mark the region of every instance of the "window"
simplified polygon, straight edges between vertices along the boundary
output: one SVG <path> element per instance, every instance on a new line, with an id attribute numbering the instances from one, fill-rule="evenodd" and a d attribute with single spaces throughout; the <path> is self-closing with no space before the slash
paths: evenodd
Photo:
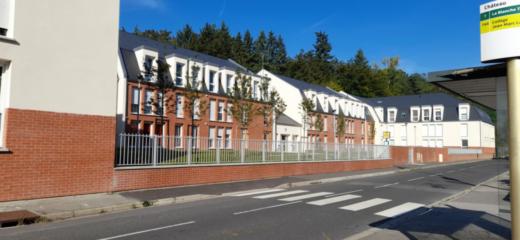
<path id="1" fill-rule="evenodd" d="M 231 110 L 232 108 L 232 104 L 227 103 L 229 104 L 227 104 L 227 109 L 226 118 L 227 122 L 231 123 L 232 121 L 233 123 L 233 118 Z"/>
<path id="2" fill-rule="evenodd" d="M 11 14 L 12 8 L 11 10 L 12 4 L 12 0 L 0 0 L 0 36 L 8 36 L 12 31 L 9 30 L 10 26 Z"/>
<path id="3" fill-rule="evenodd" d="M 469 120 L 470 108 L 469 104 L 459 104 L 459 120 L 461 121 L 465 121 Z"/>
<path id="4" fill-rule="evenodd" d="M 422 121 L 427 121 L 425 122 L 431 121 L 431 107 L 423 107 L 422 110 Z"/>
<path id="5" fill-rule="evenodd" d="M 231 147 L 231 130 L 232 132 L 231 128 L 226 128 L 225 137 L 225 148 L 230 149 Z"/>
<path id="6" fill-rule="evenodd" d="M 466 139 L 462 139 L 461 146 L 464 147 L 468 147 L 468 140 Z"/>
<path id="7" fill-rule="evenodd" d="M 176 114 L 175 114 L 177 118 L 183 118 L 184 116 L 184 108 L 183 99 L 183 95 L 179 94 L 177 94 L 176 97 L 176 108 L 175 110 Z"/>
<path id="8" fill-rule="evenodd" d="M 232 91 L 233 85 L 232 81 L 233 75 L 229 74 L 227 74 L 226 77 L 226 83 L 227 89 L 227 93 L 231 93 Z"/>
<path id="9" fill-rule="evenodd" d="M 214 148 L 215 146 L 215 127 L 210 127 L 209 130 L 208 147 L 210 148 Z"/>
<path id="10" fill-rule="evenodd" d="M 159 115 L 163 115 L 164 113 L 164 102 L 163 95 L 162 93 L 158 93 L 157 100 L 158 104 L 157 109 L 157 114 Z"/>
<path id="11" fill-rule="evenodd" d="M 132 120 L 129 125 L 128 133 L 139 133 L 139 121 L 133 120 Z"/>
<path id="12" fill-rule="evenodd" d="M 389 108 L 387 111 L 387 119 L 388 117 L 387 121 L 390 123 L 392 123 L 396 122 L 397 109 L 395 108 Z"/>
<path id="13" fill-rule="evenodd" d="M 140 92 L 138 88 L 134 87 L 133 89 L 132 87 L 132 99 L 131 112 L 134 113 L 138 113 L 140 112 L 139 107 L 140 109 Z"/>
<path id="14" fill-rule="evenodd" d="M 326 115 L 323 119 L 323 130 L 326 131 L 327 131 L 328 127 L 327 128 L 328 122 L 328 118 Z"/>
<path id="15" fill-rule="evenodd" d="M 209 91 L 211 92 L 215 92 L 215 78 L 216 72 L 214 71 L 210 71 L 209 76 Z"/>
<path id="16" fill-rule="evenodd" d="M 433 110 L 434 120 L 435 121 L 442 121 L 443 119 L 443 112 L 444 108 L 441 106 L 434 106 Z"/>
<path id="17" fill-rule="evenodd" d="M 324 102 L 323 107 L 325 112 L 328 112 L 328 97 L 325 96 L 324 98 Z"/>
<path id="18" fill-rule="evenodd" d="M 175 85 L 177 86 L 181 86 L 183 81 L 183 76 L 182 78 L 183 72 L 184 64 L 180 63 L 176 63 L 176 72 Z"/>
<path id="19" fill-rule="evenodd" d="M 146 90 L 145 96 L 144 113 L 145 114 L 152 114 L 152 105 L 153 99 L 152 101 L 153 93 L 151 90 Z"/>
<path id="20" fill-rule="evenodd" d="M 150 56 L 146 56 L 145 58 L 144 65 L 144 80 L 149 82 L 153 81 L 153 68 L 152 70 L 154 58 Z"/>
<path id="21" fill-rule="evenodd" d="M 174 145 L 177 149 L 178 148 L 182 147 L 182 125 L 175 125 L 174 134 Z"/>
<path id="22" fill-rule="evenodd" d="M 210 121 L 215 121 L 216 119 L 216 101 L 214 100 L 210 100 Z"/>
<path id="23" fill-rule="evenodd" d="M 196 99 L 194 100 L 194 104 L 193 109 L 194 107 L 193 115 L 193 119 L 198 120 L 200 119 L 200 99 Z"/>
<path id="24" fill-rule="evenodd" d="M 411 122 L 417 122 L 419 121 L 420 111 L 419 107 L 412 107 L 411 110 Z"/>
<path id="25" fill-rule="evenodd" d="M 364 135 L 365 133 L 365 123 L 362 123 L 361 126 L 361 134 Z"/>
<path id="26" fill-rule="evenodd" d="M 257 99 L 258 95 L 257 93 L 258 89 L 258 82 L 254 81 L 253 83 L 252 96 L 253 99 Z"/>
<path id="27" fill-rule="evenodd" d="M 221 148 L 223 143 L 223 142 L 224 128 L 218 128 L 217 131 L 217 144 L 218 148 Z"/>
<path id="28" fill-rule="evenodd" d="M 218 121 L 223 121 L 224 119 L 224 105 L 225 103 L 221 101 L 218 103 L 217 120 Z"/>

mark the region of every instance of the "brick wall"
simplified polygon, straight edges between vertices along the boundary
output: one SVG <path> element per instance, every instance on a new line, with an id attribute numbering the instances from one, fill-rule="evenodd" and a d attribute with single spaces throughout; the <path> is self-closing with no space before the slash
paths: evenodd
<path id="1" fill-rule="evenodd" d="M 5 136 L 5 145 L 11 152 L 0 154 L 0 201 L 40 198 L 91 193 L 110 191 L 111 178 L 113 173 L 115 117 L 110 117 L 57 113 L 15 109 L 7 109 L 6 113 Z"/>

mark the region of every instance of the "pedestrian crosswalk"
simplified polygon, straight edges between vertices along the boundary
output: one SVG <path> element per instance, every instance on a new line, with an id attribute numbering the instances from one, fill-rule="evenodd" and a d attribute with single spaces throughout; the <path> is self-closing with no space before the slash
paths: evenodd
<path id="1" fill-rule="evenodd" d="M 383 206 L 390 208 L 374 213 L 375 215 L 388 218 L 393 218 L 415 210 L 425 206 L 426 205 L 420 203 L 408 202 L 395 205 L 391 199 L 374 197 L 375 198 L 365 198 L 357 193 L 355 194 L 342 193 L 336 194 L 329 192 L 310 192 L 306 190 L 294 190 L 278 189 L 266 189 L 237 193 L 230 195 L 236 197 L 251 197 L 255 199 L 277 199 L 278 201 L 289 202 L 304 202 L 308 205 L 317 206 L 322 206 L 337 205 L 338 209 L 343 210 L 346 212 L 354 212 L 366 210 Z M 387 206 L 393 203 L 393 206 Z"/>

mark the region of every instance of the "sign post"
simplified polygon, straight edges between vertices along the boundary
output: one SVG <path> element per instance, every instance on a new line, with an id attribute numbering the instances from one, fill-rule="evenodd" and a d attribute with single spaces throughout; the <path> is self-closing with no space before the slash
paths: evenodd
<path id="1" fill-rule="evenodd" d="M 481 61 L 485 63 L 496 62 L 507 62 L 508 105 L 509 125 L 509 134 L 510 188 L 511 210 L 512 239 L 516 240 L 520 240 L 520 137 L 520 42 L 520 0 L 497 0 L 480 5 L 481 58 Z"/>

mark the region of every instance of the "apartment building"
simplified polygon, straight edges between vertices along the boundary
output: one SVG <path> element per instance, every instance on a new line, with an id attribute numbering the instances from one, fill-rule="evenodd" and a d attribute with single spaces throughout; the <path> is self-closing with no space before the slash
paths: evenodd
<path id="1" fill-rule="evenodd" d="M 375 98 L 365 100 L 371 104 L 376 115 L 378 124 L 376 124 L 377 134 L 375 143 L 400 146 L 446 147 L 469 148 L 495 148 L 495 129 L 489 115 L 477 106 L 460 100 L 452 96 L 442 93 Z"/>
<path id="2" fill-rule="evenodd" d="M 172 45 L 158 42 L 144 37 L 121 31 L 119 38 L 118 101 L 118 133 L 133 133 L 174 136 L 180 138 L 189 136 L 216 139 L 228 142 L 232 139 L 270 139 L 271 127 L 255 112 L 249 121 L 249 126 L 243 129 L 231 115 L 232 102 L 229 96 L 232 92 L 238 75 L 251 78 L 251 100 L 256 105 L 261 105 L 260 98 L 260 77 L 232 60 L 221 59 L 201 53 L 176 47 Z M 158 84 L 157 74 L 146 70 L 148 66 L 152 69 L 157 69 L 158 59 L 168 64 L 166 79 L 171 85 L 166 92 L 160 91 Z M 186 94 L 192 94 L 195 90 L 200 95 L 194 104 L 190 104 Z"/>
<path id="3" fill-rule="evenodd" d="M 111 185 L 109 178 L 113 164 L 114 149 L 117 52 L 119 1 L 94 0 L 86 1 L 54 0 L 0 0 L 0 157 L 2 164 L 0 171 L 0 200 L 38 198 L 108 191 Z"/>
<path id="4" fill-rule="evenodd" d="M 276 135 L 274 140 L 279 141 L 303 141 L 327 143 L 364 144 L 369 144 L 373 143 L 373 121 L 370 115 L 367 115 L 367 109 L 368 105 L 357 98 L 344 92 L 338 92 L 323 86 L 275 74 L 265 70 L 261 70 L 258 75 L 269 78 L 271 83 L 271 87 L 278 90 L 280 95 L 287 105 L 286 111 L 276 119 Z M 310 113 L 306 114 L 301 105 L 305 99 L 312 101 L 314 108 Z M 344 132 L 340 133 L 338 130 L 340 116 L 343 116 L 344 121 Z M 316 124 L 317 120 L 321 123 Z"/>

